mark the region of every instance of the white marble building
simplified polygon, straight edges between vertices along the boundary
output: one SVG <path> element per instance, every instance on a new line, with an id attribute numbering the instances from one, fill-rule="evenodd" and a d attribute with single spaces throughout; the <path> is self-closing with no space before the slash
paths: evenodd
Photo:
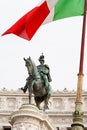
<path id="1" fill-rule="evenodd" d="M 52 96 L 51 96 L 49 104 L 49 110 L 47 110 L 44 112 L 43 113 L 48 116 L 50 120 L 57 129 L 58 130 L 70 130 L 72 122 L 72 114 L 75 110 L 75 109 L 76 91 L 69 91 L 66 89 L 62 90 L 64 91 L 59 91 L 53 92 Z M 3 90 L 0 90 L 0 130 L 11 130 L 11 127 L 11 123 L 10 125 L 11 119 L 11 115 L 13 112 L 18 111 L 22 104 L 28 104 L 28 93 L 24 94 L 20 89 L 16 91 L 11 90 L 9 91 L 5 89 L 1 89 Z M 85 130 L 87 130 L 87 91 L 83 91 L 82 98 L 83 96 L 83 109 L 84 115 L 83 120 L 85 128 Z M 32 104 L 35 104 L 34 100 L 32 95 Z M 36 130 L 32 125 L 30 130 Z M 23 127 L 23 123 L 20 129 L 22 130 L 24 126 Z M 15 128 L 12 130 L 16 130 Z M 43 108 L 43 103 L 42 106 Z M 39 130 L 38 128 L 37 130 Z"/>

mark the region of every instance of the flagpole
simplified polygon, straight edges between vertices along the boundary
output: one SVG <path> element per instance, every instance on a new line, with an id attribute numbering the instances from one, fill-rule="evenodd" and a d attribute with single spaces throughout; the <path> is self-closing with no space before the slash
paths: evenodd
<path id="1" fill-rule="evenodd" d="M 82 94 L 83 80 L 83 76 L 84 76 L 83 72 L 84 58 L 84 54 L 85 40 L 86 26 L 86 22 L 87 8 L 87 0 L 85 0 L 84 11 L 83 21 L 82 36 L 81 44 L 80 59 L 79 70 L 78 77 L 77 88 L 77 92 L 75 106 L 75 112 L 73 114 L 73 124 L 71 125 L 72 129 L 73 130 L 79 130 L 77 129 L 81 130 L 84 130 L 83 119 L 82 104 Z"/>

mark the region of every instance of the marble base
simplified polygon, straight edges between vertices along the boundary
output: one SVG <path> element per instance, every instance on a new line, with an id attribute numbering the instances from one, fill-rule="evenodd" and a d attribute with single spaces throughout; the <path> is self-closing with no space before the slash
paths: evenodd
<path id="1" fill-rule="evenodd" d="M 49 120 L 48 115 L 44 112 L 40 111 L 36 106 L 28 104 L 23 104 L 18 111 L 12 113 L 11 118 L 11 122 L 12 128 L 10 129 L 15 130 L 57 130 L 52 124 L 52 122 L 50 122 L 50 118 Z"/>

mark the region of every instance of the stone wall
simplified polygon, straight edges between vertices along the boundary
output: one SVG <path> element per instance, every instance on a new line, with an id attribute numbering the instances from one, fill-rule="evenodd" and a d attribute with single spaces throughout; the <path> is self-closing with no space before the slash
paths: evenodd
<path id="1" fill-rule="evenodd" d="M 75 105 L 76 93 L 75 91 L 69 91 L 66 89 L 62 90 L 64 91 L 59 91 L 53 92 L 53 93 L 50 99 L 49 106 L 49 110 L 46 110 L 45 113 L 46 114 L 48 115 L 50 119 L 56 127 L 62 129 L 60 130 L 64 130 L 70 127 L 71 127 L 72 121 L 72 113 L 73 113 L 75 109 Z M 22 104 L 28 104 L 29 100 L 28 99 L 28 93 L 24 94 L 20 89 L 16 91 L 11 90 L 9 91 L 4 88 L 5 89 L 0 90 L 0 127 L 5 126 L 10 126 L 10 117 L 11 113 L 16 111 L 20 108 Z M 85 91 L 83 91 L 83 96 L 82 94 L 83 100 L 83 107 L 84 117 L 83 122 L 84 120 L 84 126 L 87 127 L 87 92 Z M 33 95 L 32 97 L 32 104 L 36 104 L 35 103 L 33 99 Z M 40 106 L 43 107 L 43 104 Z"/>

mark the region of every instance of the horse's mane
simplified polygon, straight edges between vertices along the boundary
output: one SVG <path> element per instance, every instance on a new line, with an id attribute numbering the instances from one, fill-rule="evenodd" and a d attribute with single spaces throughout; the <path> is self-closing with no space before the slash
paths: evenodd
<path id="1" fill-rule="evenodd" d="M 35 75 L 40 77 L 40 75 L 38 71 L 37 67 L 34 61 L 30 58 L 31 62 L 32 63 Z"/>

